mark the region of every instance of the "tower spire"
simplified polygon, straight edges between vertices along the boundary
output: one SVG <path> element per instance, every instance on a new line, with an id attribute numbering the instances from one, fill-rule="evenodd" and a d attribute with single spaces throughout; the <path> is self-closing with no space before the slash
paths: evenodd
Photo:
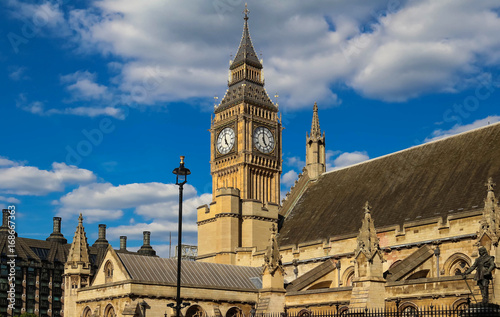
<path id="1" fill-rule="evenodd" d="M 310 135 L 306 134 L 306 167 L 308 175 L 311 179 L 317 179 L 320 175 L 326 171 L 326 163 L 325 140 L 325 133 L 321 134 L 318 112 L 318 106 L 315 101 L 313 108 L 313 115 L 311 127 Z"/>
<path id="2" fill-rule="evenodd" d="M 250 12 L 248 9 L 247 4 L 245 4 L 244 17 L 244 24 L 242 38 L 238 50 L 232 63 L 230 69 L 234 69 L 240 66 L 245 63 L 255 67 L 261 70 L 263 67 L 256 53 L 251 40 L 248 24 L 248 13 Z"/>
<path id="3" fill-rule="evenodd" d="M 313 116 L 311 128 L 311 133 L 310 137 L 315 139 L 319 139 L 321 136 L 320 124 L 319 123 L 318 108 L 317 104 L 315 101 L 313 108 Z"/>
<path id="4" fill-rule="evenodd" d="M 78 264 L 82 265 L 85 267 L 90 265 L 89 256 L 89 250 L 85 231 L 83 225 L 83 218 L 81 212 L 78 219 L 78 223 L 68 257 L 67 261 L 67 265 L 79 266 Z"/>

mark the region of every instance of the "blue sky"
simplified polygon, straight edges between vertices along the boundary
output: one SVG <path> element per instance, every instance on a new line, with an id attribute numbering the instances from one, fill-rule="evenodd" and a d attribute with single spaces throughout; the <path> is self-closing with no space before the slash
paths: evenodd
<path id="1" fill-rule="evenodd" d="M 0 206 L 17 205 L 17 230 L 21 236 L 44 239 L 52 232 L 52 216 L 63 216 L 63 233 L 71 241 L 79 212 L 83 213 L 90 245 L 96 240 L 98 223 L 108 224 L 108 240 L 117 248 L 119 235 L 128 235 L 130 248 L 142 245 L 142 230 L 151 230 L 153 246 L 165 257 L 168 253 L 169 231 L 176 245 L 178 191 L 172 170 L 179 165 L 179 155 L 186 155 L 186 165 L 192 172 L 185 190 L 184 242 L 196 244 L 196 207 L 211 201 L 210 152 L 209 126 L 215 95 L 221 100 L 227 87 L 227 75 L 231 54 L 235 54 L 241 38 L 244 2 L 239 0 L 181 1 L 158 0 L 36 1 L 6 0 L 0 6 L 0 68 L 2 132 L 0 138 Z M 326 134 L 328 169 L 339 168 L 488 124 L 500 121 L 500 6 L 497 1 L 472 2 L 459 0 L 425 1 L 321 1 L 277 0 L 249 2 L 251 35 L 256 51 L 263 56 L 267 93 L 279 103 L 283 124 L 283 157 L 282 196 L 290 188 L 305 163 L 305 133 L 310 129 L 313 103 L 318 102 L 321 128 Z"/>

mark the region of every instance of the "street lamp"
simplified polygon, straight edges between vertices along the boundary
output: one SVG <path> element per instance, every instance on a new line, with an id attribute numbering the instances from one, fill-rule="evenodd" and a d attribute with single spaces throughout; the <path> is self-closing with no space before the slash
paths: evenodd
<path id="1" fill-rule="evenodd" d="M 176 317 L 180 317 L 181 305 L 180 291 L 181 283 L 181 262 L 182 228 L 182 211 L 183 189 L 183 185 L 187 183 L 187 175 L 191 174 L 190 170 L 184 167 L 184 156 L 180 156 L 180 166 L 174 169 L 172 173 L 176 175 L 176 183 L 179 187 L 179 212 L 178 229 L 178 233 L 177 266 L 177 286 L 176 307 L 175 305 L 176 313 Z"/>

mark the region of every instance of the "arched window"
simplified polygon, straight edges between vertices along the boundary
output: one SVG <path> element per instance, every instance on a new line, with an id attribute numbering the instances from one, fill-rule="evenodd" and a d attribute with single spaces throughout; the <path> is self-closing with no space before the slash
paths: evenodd
<path id="1" fill-rule="evenodd" d="M 446 260 L 444 264 L 444 274 L 449 276 L 460 275 L 466 271 L 470 266 L 471 261 L 469 257 L 462 253 L 455 253 Z"/>
<path id="2" fill-rule="evenodd" d="M 113 264 L 108 260 L 105 265 L 104 268 L 105 278 L 105 283 L 112 282 L 113 278 Z"/>
<path id="3" fill-rule="evenodd" d="M 354 266 L 347 267 L 343 274 L 342 280 L 343 284 L 342 286 L 352 286 L 352 280 L 354 277 Z"/>
<path id="4" fill-rule="evenodd" d="M 85 307 L 85 308 L 83 312 L 82 317 L 91 317 L 91 310 L 89 306 Z"/>
<path id="5" fill-rule="evenodd" d="M 408 302 L 404 303 L 402 303 L 399 308 L 399 310 L 401 314 L 400 316 L 405 317 L 415 317 L 419 316 L 417 307 L 414 303 Z"/>
<path id="6" fill-rule="evenodd" d="M 193 305 L 189 307 L 186 312 L 185 317 L 206 317 L 206 314 L 202 307 L 198 305 Z"/>
<path id="7" fill-rule="evenodd" d="M 303 309 L 298 313 L 297 317 L 310 317 L 311 315 L 311 311 L 307 309 Z"/>
<path id="8" fill-rule="evenodd" d="M 225 317 L 242 317 L 244 316 L 240 308 L 236 307 L 231 307 L 226 313 Z"/>
<path id="9" fill-rule="evenodd" d="M 115 310 L 114 312 L 114 308 L 110 303 L 106 308 L 105 310 L 104 317 L 116 317 Z"/>

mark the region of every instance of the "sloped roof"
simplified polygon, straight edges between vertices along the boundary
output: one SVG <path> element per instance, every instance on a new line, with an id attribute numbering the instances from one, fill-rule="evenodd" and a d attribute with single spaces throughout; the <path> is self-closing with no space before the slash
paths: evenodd
<path id="1" fill-rule="evenodd" d="M 357 234 L 363 217 L 363 204 L 368 200 L 372 206 L 372 215 L 377 228 L 395 225 L 401 225 L 406 222 L 448 215 L 464 211 L 483 207 L 487 191 L 484 185 L 488 178 L 492 177 L 494 181 L 500 182 L 500 122 L 489 126 L 398 152 L 349 167 L 322 174 L 316 183 L 311 183 L 287 215 L 280 231 L 279 240 L 281 246 L 304 243 L 341 235 Z"/>
<path id="2" fill-rule="evenodd" d="M 248 17 L 246 14 L 244 19 L 245 19 L 242 37 L 239 47 L 232 64 L 230 69 L 234 69 L 244 63 L 249 64 L 257 68 L 261 69 L 262 65 L 254 49 L 250 36 L 248 25 Z"/>
<path id="3" fill-rule="evenodd" d="M 182 261 L 181 282 L 183 286 L 190 286 L 225 289 L 256 291 L 259 289 L 251 280 L 253 278 L 260 278 L 261 274 L 261 268 L 200 262 L 188 261 Z M 176 285 L 177 263 L 177 259 L 168 259 L 156 257 L 145 256 L 128 253 L 121 253 L 117 252 L 117 254 L 133 280 L 149 282 L 153 282 Z"/>

